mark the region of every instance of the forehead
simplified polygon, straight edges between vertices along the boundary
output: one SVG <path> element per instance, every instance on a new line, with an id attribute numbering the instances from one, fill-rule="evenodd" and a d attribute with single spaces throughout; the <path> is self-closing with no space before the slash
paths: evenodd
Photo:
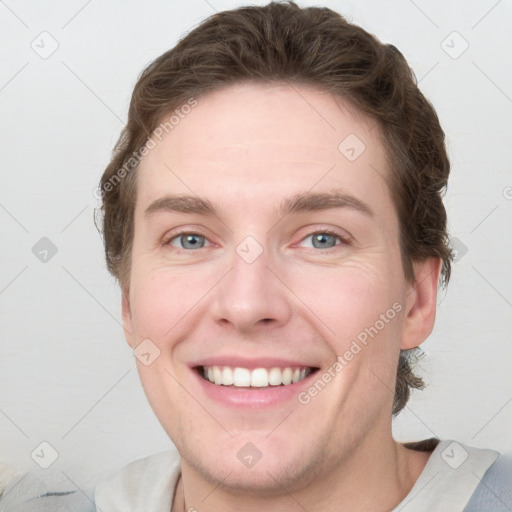
<path id="1" fill-rule="evenodd" d="M 336 189 L 379 203 L 389 193 L 384 179 L 387 173 L 384 149 L 376 122 L 360 112 L 346 100 L 309 86 L 283 83 L 271 84 L 243 83 L 223 88 L 197 98 L 197 105 L 161 136 L 161 140 L 154 138 L 156 144 L 143 159 L 139 170 L 137 209 L 141 208 L 166 193 L 185 193 L 194 195 L 216 197 L 220 202 L 231 197 L 245 203 L 247 207 L 264 197 L 269 201 L 309 190 L 320 192 Z"/>

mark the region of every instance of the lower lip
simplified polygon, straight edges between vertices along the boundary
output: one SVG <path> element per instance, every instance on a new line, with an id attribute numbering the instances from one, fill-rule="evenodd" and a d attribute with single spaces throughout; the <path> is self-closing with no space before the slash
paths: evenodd
<path id="1" fill-rule="evenodd" d="M 191 370 L 195 376 L 205 394 L 210 398 L 225 405 L 232 407 L 256 409 L 255 410 L 281 404 L 286 401 L 296 398 L 299 392 L 304 388 L 310 386 L 310 381 L 317 372 L 313 372 L 301 381 L 289 385 L 271 386 L 263 388 L 255 388 L 235 387 L 219 385 L 214 384 L 202 378 L 196 370 Z"/>

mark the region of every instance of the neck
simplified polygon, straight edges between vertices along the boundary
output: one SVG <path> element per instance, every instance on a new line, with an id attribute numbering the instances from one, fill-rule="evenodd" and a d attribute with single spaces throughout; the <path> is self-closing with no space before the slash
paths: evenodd
<path id="1" fill-rule="evenodd" d="M 321 470 L 310 483 L 298 490 L 291 491 L 283 488 L 281 493 L 268 496 L 236 493 L 229 489 L 228 478 L 224 482 L 213 485 L 182 461 L 182 472 L 176 490 L 172 512 L 183 512 L 196 509 L 200 503 L 200 512 L 232 512 L 240 510 L 255 512 L 268 508 L 276 512 L 292 512 L 304 510 L 315 510 L 315 512 L 343 511 L 371 512 L 388 511 L 396 507 L 410 491 L 424 468 L 431 453 L 411 450 L 394 441 L 390 433 L 383 439 L 365 440 L 345 459 L 337 464 L 328 466 L 320 464 Z"/>

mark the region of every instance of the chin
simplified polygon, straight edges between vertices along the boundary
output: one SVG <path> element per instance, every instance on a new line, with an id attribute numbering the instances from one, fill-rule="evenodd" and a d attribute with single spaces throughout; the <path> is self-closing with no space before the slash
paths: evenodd
<path id="1" fill-rule="evenodd" d="M 283 446 L 279 440 L 271 440 L 255 436 L 252 441 L 250 436 L 244 435 L 243 438 L 234 438 L 220 448 L 205 455 L 192 448 L 193 453 L 184 453 L 182 457 L 193 470 L 201 474 L 203 478 L 216 487 L 220 484 L 231 492 L 237 494 L 261 496 L 275 496 L 282 495 L 283 487 L 291 492 L 300 490 L 306 485 L 308 480 L 315 478 L 311 468 L 319 469 L 318 460 L 325 460 L 323 456 L 306 453 L 304 449 L 297 450 L 298 445 L 312 445 L 308 443 L 289 442 L 287 446 Z"/>

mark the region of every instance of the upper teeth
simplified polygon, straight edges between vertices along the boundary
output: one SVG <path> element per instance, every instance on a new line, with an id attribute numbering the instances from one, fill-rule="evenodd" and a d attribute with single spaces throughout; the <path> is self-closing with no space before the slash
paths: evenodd
<path id="1" fill-rule="evenodd" d="M 228 386 L 233 385 L 239 387 L 263 387 L 283 385 L 287 385 L 298 382 L 302 380 L 311 373 L 311 369 L 307 367 L 297 368 L 286 367 L 284 368 L 275 367 L 267 369 L 263 368 L 250 369 L 239 367 L 234 368 L 226 366 L 203 366 L 203 376 L 213 384 Z"/>

